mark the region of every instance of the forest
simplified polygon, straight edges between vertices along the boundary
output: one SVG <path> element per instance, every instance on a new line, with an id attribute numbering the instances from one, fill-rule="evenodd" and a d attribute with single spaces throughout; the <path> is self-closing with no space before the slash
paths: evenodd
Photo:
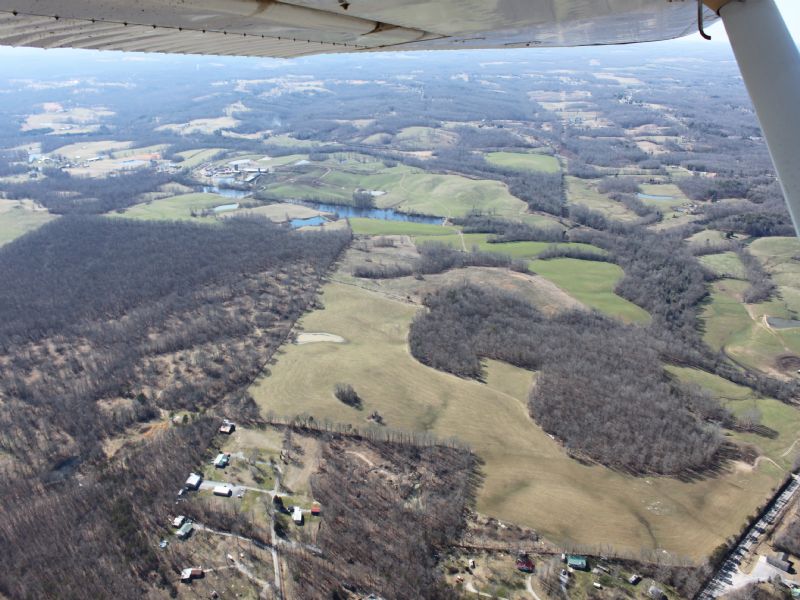
<path id="1" fill-rule="evenodd" d="M 655 473 L 679 475 L 711 469 L 723 444 L 717 426 L 734 422 L 733 418 L 705 393 L 673 383 L 665 374 L 658 351 L 641 329 L 623 325 L 598 313 L 565 312 L 548 319 L 526 301 L 510 293 L 466 285 L 441 290 L 424 298 L 428 311 L 415 318 L 408 337 L 412 355 L 425 364 L 463 377 L 482 378 L 482 358 L 491 358 L 540 372 L 530 399 L 531 416 L 546 430 L 560 439 L 569 451 L 612 467 L 636 473 Z"/>
<path id="2" fill-rule="evenodd" d="M 231 219 L 217 225 L 139 222 L 98 217 L 65 217 L 0 249 L 0 277 L 3 281 L 1 307 L 3 359 L 0 363 L 0 442 L 5 460 L 0 495 L 4 498 L 0 526 L 3 547 L 9 549 L 0 582 L 0 592 L 10 597 L 41 598 L 58 583 L 64 598 L 110 597 L 112 588 L 121 597 L 140 597 L 146 581 L 168 589 L 175 577 L 154 554 L 151 534 L 168 499 L 208 446 L 218 420 L 202 418 L 133 449 L 131 458 L 109 461 L 104 451 L 106 442 L 137 425 L 178 409 L 232 411 L 242 423 L 257 416 L 257 408 L 240 390 L 256 376 L 287 337 L 294 322 L 314 300 L 322 278 L 350 240 L 350 233 L 299 233 L 253 218 Z"/>

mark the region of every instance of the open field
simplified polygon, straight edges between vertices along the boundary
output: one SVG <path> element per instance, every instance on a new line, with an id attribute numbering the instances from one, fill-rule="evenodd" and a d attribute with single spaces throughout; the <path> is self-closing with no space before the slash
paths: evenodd
<path id="1" fill-rule="evenodd" d="M 113 116 L 113 112 L 101 107 L 90 108 L 80 107 L 65 109 L 55 103 L 45 103 L 44 112 L 29 115 L 21 127 L 22 131 L 50 128 L 57 134 L 73 134 L 93 132 L 99 128 L 99 123 L 104 117 Z"/>
<path id="2" fill-rule="evenodd" d="M 67 145 L 52 151 L 50 154 L 56 156 L 61 156 L 70 161 L 83 160 L 94 157 L 101 154 L 108 154 L 115 151 L 130 148 L 133 143 L 128 141 L 120 141 L 106 140 L 108 141 L 89 142 L 85 142 Z"/>
<path id="3" fill-rule="evenodd" d="M 527 213 L 527 204 L 511 195 L 505 185 L 496 181 L 470 179 L 462 176 L 435 174 L 401 165 L 387 168 L 381 162 L 334 159 L 305 165 L 302 171 L 282 170 L 279 179 L 266 186 L 264 190 L 269 196 L 281 199 L 309 199 L 351 203 L 353 192 L 358 188 L 386 192 L 376 198 L 376 205 L 380 208 L 392 208 L 402 211 L 441 216 L 463 216 L 475 209 L 510 218 L 519 218 Z"/>
<path id="4" fill-rule="evenodd" d="M 225 216 L 245 214 L 254 214 L 261 215 L 266 217 L 274 222 L 282 223 L 292 219 L 305 219 L 320 216 L 321 212 L 312 208 L 301 205 L 289 203 L 276 203 L 258 207 L 242 209 L 226 213 Z"/>
<path id="5" fill-rule="evenodd" d="M 489 243 L 488 239 L 493 236 L 491 234 L 469 233 L 458 235 L 456 231 L 454 234 L 447 237 L 431 236 L 415 236 L 415 243 L 435 242 L 447 244 L 458 249 L 470 251 L 475 248 L 481 251 L 502 254 L 515 258 L 526 259 L 533 259 L 546 250 L 552 247 L 578 249 L 605 255 L 604 250 L 590 244 L 569 242 L 561 243 L 525 241 L 515 242 Z"/>
<path id="6" fill-rule="evenodd" d="M 576 299 L 593 308 L 627 322 L 636 322 L 643 323 L 649 321 L 649 315 L 645 310 L 614 293 L 615 284 L 623 275 L 622 269 L 615 264 L 564 258 L 548 260 L 538 260 L 531 262 L 531 270 L 550 280 Z"/>
<path id="7" fill-rule="evenodd" d="M 442 146 L 451 146 L 456 143 L 458 139 L 458 135 L 453 132 L 441 129 L 419 126 L 413 126 L 402 129 L 394 138 L 394 143 L 411 147 L 434 148 Z"/>
<path id="8" fill-rule="evenodd" d="M 757 409 L 761 414 L 761 424 L 775 431 L 777 435 L 772 438 L 745 432 L 733 432 L 729 435 L 736 440 L 754 445 L 758 450 L 759 454 L 773 461 L 773 466 L 778 465 L 784 472 L 792 469 L 794 460 L 800 450 L 793 445 L 800 436 L 800 410 L 771 398 L 760 397 L 748 388 L 733 383 L 712 374 L 695 369 L 671 366 L 666 368 L 682 381 L 699 385 L 713 394 L 725 407 L 738 416 L 753 409 Z"/>
<path id="9" fill-rule="evenodd" d="M 194 133 L 213 134 L 214 132 L 222 129 L 233 128 L 240 122 L 231 116 L 223 116 L 215 118 L 207 118 L 195 119 L 186 123 L 174 124 L 167 124 L 157 127 L 155 131 L 171 131 L 183 135 L 188 135 Z"/>
<path id="10" fill-rule="evenodd" d="M 596 190 L 593 184 L 581 179 L 569 176 L 565 178 L 567 185 L 567 197 L 570 204 L 581 204 L 592 210 L 598 211 L 603 214 L 608 218 L 623 221 L 632 221 L 638 218 L 633 212 L 629 210 L 622 204 L 610 199 Z"/>
<path id="11" fill-rule="evenodd" d="M 741 294 L 748 286 L 747 282 L 735 280 L 724 280 L 713 283 L 710 299 L 705 306 L 701 316 L 705 323 L 704 339 L 712 348 L 722 350 L 734 360 L 748 367 L 779 377 L 796 376 L 792 371 L 779 368 L 777 364 L 779 357 L 787 355 L 800 356 L 800 329 L 776 329 L 769 326 L 765 317 L 792 318 L 781 299 L 758 304 L 744 305 L 741 300 Z"/>
<path id="12" fill-rule="evenodd" d="M 250 389 L 263 411 L 283 415 L 311 414 L 316 418 L 367 426 L 366 415 L 378 409 L 389 427 L 429 432 L 443 438 L 455 437 L 469 444 L 484 460 L 485 482 L 479 494 L 477 509 L 498 518 L 534 527 L 550 538 L 590 545 L 613 544 L 622 551 L 657 547 L 700 560 L 734 530 L 769 493 L 777 480 L 777 468 L 763 462 L 754 470 L 730 469 L 717 478 L 688 483 L 666 478 L 635 478 L 598 466 L 587 466 L 569 458 L 559 444 L 544 433 L 527 415 L 526 398 L 535 375 L 499 362 L 488 361 L 486 383 L 460 379 L 424 366 L 411 357 L 407 348 L 408 327 L 419 307 L 393 300 L 375 292 L 333 282 L 325 287 L 322 301 L 326 309 L 307 314 L 300 322 L 305 331 L 324 331 L 346 338 L 348 344 L 310 344 L 285 346 L 269 376 L 262 376 Z M 333 386 L 339 382 L 351 383 L 365 401 L 363 412 L 347 407 L 333 397 Z"/>
<path id="13" fill-rule="evenodd" d="M 361 218 L 349 218 L 352 229 L 355 234 L 378 235 L 408 235 L 415 236 L 419 235 L 432 236 L 444 236 L 457 235 L 457 228 L 450 226 L 443 226 L 431 224 L 418 223 Z"/>
<path id="14" fill-rule="evenodd" d="M 737 279 L 744 279 L 746 275 L 744 266 L 736 253 L 732 252 L 725 252 L 718 254 L 711 254 L 702 256 L 698 258 L 701 263 L 710 269 L 719 276 Z"/>
<path id="15" fill-rule="evenodd" d="M 205 148 L 207 149 L 193 150 L 180 152 L 176 153 L 185 159 L 180 164 L 180 166 L 186 168 L 194 168 L 212 159 L 216 155 L 223 151 L 221 148 Z"/>
<path id="16" fill-rule="evenodd" d="M 777 285 L 782 300 L 790 312 L 800 314 L 800 253 L 800 240 L 793 237 L 771 237 L 756 239 L 749 247 L 750 251 L 761 260 L 762 264 Z"/>
<path id="17" fill-rule="evenodd" d="M 193 219 L 192 211 L 201 211 L 205 209 L 212 209 L 216 206 L 223 205 L 231 202 L 231 200 L 217 194 L 205 193 L 191 193 L 155 200 L 149 203 L 139 204 L 132 206 L 119 215 L 128 218 L 148 220 L 160 220 Z M 205 221 L 211 218 L 204 218 Z"/>
<path id="18" fill-rule="evenodd" d="M 560 165 L 558 159 L 553 156 L 545 154 L 512 152 L 492 152 L 485 155 L 486 160 L 490 163 L 499 166 L 519 170 L 528 170 L 549 173 L 558 173 L 560 170 Z"/>
<path id="19" fill-rule="evenodd" d="M 1 246 L 58 217 L 42 209 L 34 209 L 33 205 L 28 201 L 6 200 L 0 199 L 0 246 Z"/>

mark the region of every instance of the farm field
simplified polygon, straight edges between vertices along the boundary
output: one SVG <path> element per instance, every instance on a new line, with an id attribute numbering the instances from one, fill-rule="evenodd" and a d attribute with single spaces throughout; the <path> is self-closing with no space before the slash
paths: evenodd
<path id="1" fill-rule="evenodd" d="M 351 218 L 349 221 L 354 234 L 374 235 L 399 235 L 422 236 L 432 237 L 433 236 L 457 236 L 457 228 L 450 226 L 445 226 L 430 224 L 383 220 L 364 218 Z"/>
<path id="2" fill-rule="evenodd" d="M 615 284 L 623 275 L 622 269 L 615 264 L 566 258 L 539 260 L 531 262 L 530 266 L 532 270 L 553 282 L 569 294 L 585 304 L 602 312 L 627 322 L 647 323 L 651 317 L 645 310 L 614 293 Z"/>
<path id="3" fill-rule="evenodd" d="M 800 261 L 795 257 L 800 257 L 800 242 L 797 238 L 789 237 L 769 237 L 755 240 L 749 245 L 749 251 L 760 259 L 764 267 L 777 285 L 781 300 L 785 303 L 787 310 L 793 313 L 800 313 Z"/>
<path id="4" fill-rule="evenodd" d="M 62 156 L 69 160 L 84 160 L 99 155 L 129 148 L 133 143 L 129 141 L 123 141 L 103 140 L 105 141 L 75 143 L 60 147 L 50 153 L 51 155 Z"/>
<path id="5" fill-rule="evenodd" d="M 519 218 L 527 213 L 527 204 L 511 195 L 505 185 L 497 181 L 475 180 L 455 175 L 432 174 L 405 166 L 385 167 L 379 162 L 373 161 L 363 162 L 347 161 L 343 162 L 329 161 L 312 163 L 301 172 L 282 171 L 280 180 L 269 184 L 263 189 L 269 196 L 281 199 L 305 199 L 351 203 L 353 192 L 359 188 L 386 192 L 375 199 L 376 207 L 439 216 L 460 217 L 476 209 L 504 217 Z"/>
<path id="6" fill-rule="evenodd" d="M 599 192 L 589 183 L 584 180 L 569 176 L 565 178 L 567 185 L 567 197 L 570 204 L 578 204 L 583 205 L 592 210 L 600 212 L 608 218 L 624 221 L 632 221 L 638 218 L 634 213 L 626 208 L 623 204 L 614 201 Z"/>
<path id="7" fill-rule="evenodd" d="M 4 200 L 0 199 L 0 246 L 5 244 L 57 218 L 58 217 L 44 210 L 34 210 L 28 201 Z"/>
<path id="8" fill-rule="evenodd" d="M 207 148 L 205 149 L 193 150 L 178 152 L 177 154 L 185 160 L 179 164 L 184 168 L 194 168 L 212 159 L 214 156 L 223 151 L 221 148 Z"/>
<path id="9" fill-rule="evenodd" d="M 699 261 L 719 276 L 737 279 L 744 279 L 746 275 L 744 266 L 738 256 L 735 252 L 725 252 L 717 254 L 710 254 L 698 257 Z"/>
<path id="10" fill-rule="evenodd" d="M 138 204 L 127 209 L 117 216 L 128 218 L 150 220 L 157 220 L 196 219 L 191 215 L 192 211 L 199 211 L 232 202 L 219 194 L 203 193 L 189 193 L 156 200 L 148 203 Z M 210 220 L 208 217 L 203 219 Z"/>
<path id="11" fill-rule="evenodd" d="M 499 166 L 519 170 L 528 170 L 549 173 L 558 173 L 560 170 L 560 165 L 558 159 L 553 156 L 545 154 L 514 152 L 492 152 L 485 155 L 486 160 L 490 163 Z"/>
<path id="12" fill-rule="evenodd" d="M 777 299 L 765 303 L 745 305 L 741 300 L 741 294 L 748 286 L 747 282 L 735 280 L 723 280 L 712 284 L 710 298 L 701 315 L 705 323 L 704 339 L 712 348 L 722 350 L 735 361 L 774 376 L 784 377 L 788 374 L 777 364 L 780 357 L 786 355 L 800 355 L 800 329 L 777 329 L 769 326 L 766 317 L 792 318 L 782 301 Z"/>
<path id="13" fill-rule="evenodd" d="M 484 460 L 485 482 L 479 494 L 477 509 L 498 518 L 533 527 L 552 539 L 587 545 L 613 544 L 622 551 L 657 547 L 698 560 L 734 531 L 770 491 L 779 478 L 777 469 L 765 463 L 752 470 L 730 469 L 717 478 L 688 483 L 666 478 L 631 477 L 599 466 L 586 466 L 568 457 L 561 446 L 541 430 L 527 415 L 526 399 L 535 374 L 498 362 L 488 361 L 486 383 L 460 379 L 424 366 L 411 357 L 407 348 L 408 327 L 419 307 L 390 299 L 379 293 L 333 282 L 325 287 L 322 302 L 325 308 L 308 314 L 300 322 L 302 330 L 335 334 L 347 340 L 342 344 L 287 345 L 268 376 L 263 376 L 249 389 L 264 413 L 288 416 L 310 414 L 316 419 L 350 423 L 358 427 L 367 427 L 366 415 L 377 409 L 391 428 L 429 432 L 441 438 L 455 437 L 469 444 Z M 332 396 L 335 383 L 351 383 L 364 400 L 363 412 L 347 407 Z"/>

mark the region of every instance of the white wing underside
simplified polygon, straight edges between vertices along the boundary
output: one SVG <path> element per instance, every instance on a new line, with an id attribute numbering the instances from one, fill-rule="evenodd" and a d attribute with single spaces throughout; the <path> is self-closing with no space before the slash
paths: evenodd
<path id="1" fill-rule="evenodd" d="M 334 52 L 571 46 L 636 43 L 676 38 L 696 31 L 697 7 L 695 0 L 307 0 L 262 1 L 256 0 L 0 0 L 0 45 L 196 54 L 289 57 Z M 709 23 L 717 17 L 712 11 L 706 11 Z"/>

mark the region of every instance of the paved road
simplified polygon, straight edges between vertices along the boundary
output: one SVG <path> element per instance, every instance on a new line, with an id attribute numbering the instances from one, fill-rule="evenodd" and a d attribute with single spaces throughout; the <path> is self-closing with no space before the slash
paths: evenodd
<path id="1" fill-rule="evenodd" d="M 767 564 L 764 557 L 760 557 L 758 563 L 751 573 L 743 573 L 740 569 L 740 565 L 744 560 L 754 549 L 762 535 L 773 526 L 783 510 L 800 488 L 800 481 L 793 474 L 791 483 L 785 489 L 775 500 L 771 506 L 750 528 L 739 543 L 728 556 L 706 587 L 696 596 L 696 600 L 711 600 L 726 593 L 752 582 L 765 581 L 775 574 L 786 574 L 776 569 L 772 571 L 772 567 Z"/>

